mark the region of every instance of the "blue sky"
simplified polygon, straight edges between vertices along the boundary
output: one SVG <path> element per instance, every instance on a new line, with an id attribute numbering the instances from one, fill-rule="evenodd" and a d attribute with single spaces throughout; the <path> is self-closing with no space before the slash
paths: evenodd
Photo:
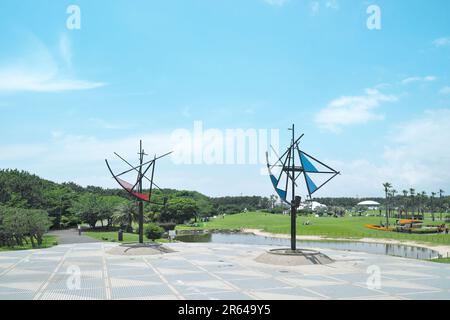
<path id="1" fill-rule="evenodd" d="M 52 180 L 113 187 L 115 182 L 108 176 L 103 160 L 116 151 L 133 159 L 141 137 L 148 153 L 162 153 L 173 148 L 172 133 L 178 129 L 193 130 L 194 121 L 201 121 L 205 129 L 280 129 L 280 147 L 288 143 L 288 128 L 294 121 L 299 131 L 305 133 L 303 148 L 341 171 L 342 175 L 319 192 L 317 196 L 382 196 L 381 182 L 390 181 L 398 191 L 412 187 L 420 191 L 450 190 L 450 69 L 450 3 L 446 0 L 421 1 L 293 0 L 101 1 L 1 0 L 0 8 L 0 167 L 25 169 Z M 157 173 L 159 184 L 166 187 L 197 190 L 213 196 L 248 194 L 268 195 L 273 193 L 269 178 L 261 174 L 262 164 L 220 165 L 179 165 L 168 159 L 162 162 Z M 381 30 L 369 30 L 366 25 L 368 5 L 377 4 L 381 10 Z M 73 4 L 81 9 L 81 30 L 71 30 L 66 27 L 67 7 Z"/>

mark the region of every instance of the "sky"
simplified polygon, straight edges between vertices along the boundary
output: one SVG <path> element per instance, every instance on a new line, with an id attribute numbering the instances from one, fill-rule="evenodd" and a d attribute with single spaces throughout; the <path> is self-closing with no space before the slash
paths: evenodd
<path id="1" fill-rule="evenodd" d="M 269 195 L 275 193 L 265 170 L 265 152 L 272 143 L 279 152 L 288 145 L 291 133 L 287 129 L 295 122 L 297 134 L 304 133 L 301 148 L 342 173 L 314 195 L 319 197 L 332 196 L 370 197 L 383 196 L 382 182 L 390 182 L 397 191 L 412 188 L 430 193 L 443 189 L 450 192 L 450 28 L 448 0 L 371 1 L 347 0 L 233 0 L 105 1 L 1 0 L 0 8 L 0 168 L 19 168 L 56 182 L 73 181 L 81 185 L 116 186 L 104 163 L 107 158 L 116 172 L 128 168 L 112 152 L 118 153 L 135 164 L 140 138 L 149 157 L 171 151 L 177 152 L 157 163 L 156 180 L 161 187 L 194 190 L 213 196 L 236 195 Z M 255 138 L 241 149 L 227 144 L 231 132 Z"/>

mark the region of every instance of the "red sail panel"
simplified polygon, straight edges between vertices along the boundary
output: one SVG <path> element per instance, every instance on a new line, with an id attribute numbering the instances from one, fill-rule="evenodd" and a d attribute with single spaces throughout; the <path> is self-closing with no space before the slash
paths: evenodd
<path id="1" fill-rule="evenodd" d="M 118 181 L 121 186 L 130 193 L 134 196 L 144 201 L 149 201 L 149 195 L 136 192 L 132 191 L 133 185 L 119 178 L 117 178 Z"/>

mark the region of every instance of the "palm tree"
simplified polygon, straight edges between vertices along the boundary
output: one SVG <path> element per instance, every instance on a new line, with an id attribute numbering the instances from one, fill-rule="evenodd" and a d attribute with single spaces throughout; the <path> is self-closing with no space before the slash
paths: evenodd
<path id="1" fill-rule="evenodd" d="M 113 223 L 116 224 L 120 225 L 120 227 L 125 229 L 126 232 L 133 232 L 132 223 L 138 219 L 138 213 L 136 203 L 130 201 L 125 204 L 123 204 L 119 205 L 113 214 Z"/>
<path id="2" fill-rule="evenodd" d="M 386 228 L 389 228 L 389 223 L 388 200 L 388 194 L 392 185 L 389 183 L 387 182 L 383 184 L 383 186 L 385 191 L 386 205 Z"/>
<path id="3" fill-rule="evenodd" d="M 392 202 L 391 204 L 392 208 L 391 208 L 394 213 L 395 213 L 395 208 L 397 207 L 396 198 L 395 199 L 397 192 L 398 194 L 397 190 L 393 189 L 392 188 L 390 196 L 392 197 Z"/>
<path id="4" fill-rule="evenodd" d="M 426 213 L 424 213 L 426 209 L 426 205 L 427 193 L 424 191 L 422 191 L 419 196 L 419 203 L 420 213 L 422 217 L 422 221 L 423 220 L 425 219 L 424 214 Z"/>
<path id="5" fill-rule="evenodd" d="M 415 206 L 414 208 L 415 204 L 414 202 L 415 194 L 415 190 L 414 188 L 410 188 L 409 193 L 410 191 L 411 201 L 411 218 L 414 219 L 414 214 Z"/>
<path id="6" fill-rule="evenodd" d="M 432 217 L 432 221 L 435 221 L 434 203 L 433 201 L 436 195 L 436 192 L 432 192 L 431 195 L 430 202 L 431 200 L 430 206 Z"/>
<path id="7" fill-rule="evenodd" d="M 404 205 L 403 203 L 404 207 L 405 213 L 405 218 L 408 218 L 407 201 L 408 203 L 408 192 L 407 190 L 403 190 L 402 192 L 404 197 Z"/>
<path id="8" fill-rule="evenodd" d="M 443 206 L 443 202 L 442 200 L 444 192 L 445 191 L 441 189 L 439 190 L 440 206 L 440 219 L 442 222 L 442 211 L 444 210 Z"/>

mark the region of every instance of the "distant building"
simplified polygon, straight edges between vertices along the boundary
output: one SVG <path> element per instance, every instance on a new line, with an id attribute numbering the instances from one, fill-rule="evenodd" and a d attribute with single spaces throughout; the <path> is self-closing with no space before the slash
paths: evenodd
<path id="1" fill-rule="evenodd" d="M 321 208 L 325 209 L 327 206 L 318 202 L 314 201 L 310 202 L 309 201 L 301 204 L 298 209 L 310 209 L 314 211 L 315 210 Z"/>
<path id="2" fill-rule="evenodd" d="M 375 201 L 367 200 L 368 201 L 363 201 L 357 204 L 357 206 L 360 206 L 365 207 L 369 210 L 378 210 L 381 205 L 381 204 Z"/>

